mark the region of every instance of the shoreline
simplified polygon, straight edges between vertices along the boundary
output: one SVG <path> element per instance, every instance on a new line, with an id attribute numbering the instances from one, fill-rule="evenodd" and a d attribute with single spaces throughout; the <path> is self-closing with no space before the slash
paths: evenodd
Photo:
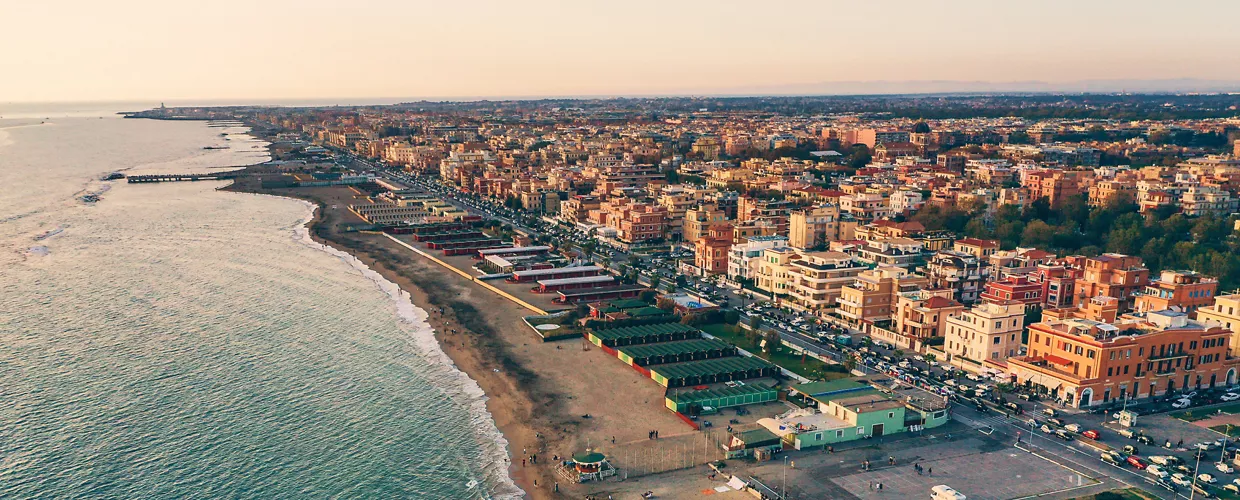
<path id="1" fill-rule="evenodd" d="M 519 382 L 511 379 L 507 372 L 488 367 L 488 354 L 467 341 L 458 341 L 465 329 L 475 334 L 457 314 L 450 305 L 444 304 L 446 297 L 436 297 L 415 280 L 393 267 L 391 255 L 372 255 L 373 250 L 355 248 L 356 242 L 339 241 L 325 236 L 333 234 L 323 216 L 325 204 L 314 197 L 296 196 L 290 193 L 248 188 L 235 181 L 218 190 L 262 196 L 273 196 L 305 204 L 312 214 L 293 230 L 305 230 L 308 241 L 323 246 L 323 250 L 341 259 L 352 258 L 355 269 L 365 268 L 395 287 L 407 302 L 424 313 L 422 320 L 431 328 L 436 347 L 453 369 L 481 390 L 478 400 L 500 435 L 498 446 L 504 457 L 496 459 L 508 482 L 517 488 L 516 498 L 548 499 L 557 498 L 545 487 L 546 481 L 534 486 L 534 479 L 553 479 L 554 472 L 530 473 L 535 467 L 517 467 L 516 463 L 522 461 L 516 443 L 534 443 L 542 440 L 543 430 L 534 425 L 531 413 L 537 397 L 528 394 Z M 434 285 L 460 278 L 426 261 L 425 278 L 431 278 L 431 288 L 443 289 Z M 544 452 L 545 446 L 535 447 L 536 452 Z M 510 498 L 501 491 L 499 498 Z M 410 259 L 417 258 L 415 254 L 409 254 Z"/>

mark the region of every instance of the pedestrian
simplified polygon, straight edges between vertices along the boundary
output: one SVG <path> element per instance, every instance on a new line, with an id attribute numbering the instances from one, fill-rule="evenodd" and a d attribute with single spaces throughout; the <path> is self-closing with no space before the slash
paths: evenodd
<path id="1" fill-rule="evenodd" d="M 927 470 L 927 475 L 932 475 L 932 468 L 928 467 L 927 466 L 926 472 Z"/>
<path id="2" fill-rule="evenodd" d="M 538 485 L 538 481 L 536 478 L 534 481 L 534 486 L 537 487 Z"/>
<path id="3" fill-rule="evenodd" d="M 834 451 L 833 446 L 828 446 L 828 453 L 832 453 L 833 455 Z"/>
<path id="4" fill-rule="evenodd" d="M 526 459 L 523 458 L 522 461 L 522 467 L 525 467 L 526 465 Z"/>
<path id="5" fill-rule="evenodd" d="M 889 465 L 895 466 L 895 460 L 893 456 L 889 456 Z"/>
<path id="6" fill-rule="evenodd" d="M 616 438 L 615 440 L 615 436 L 612 436 L 611 439 L 611 443 L 614 444 L 615 444 Z"/>
<path id="7" fill-rule="evenodd" d="M 879 482 L 878 484 L 878 488 L 880 491 L 883 490 L 883 483 Z"/>
<path id="8" fill-rule="evenodd" d="M 553 486 L 553 492 L 558 492 L 558 482 L 555 482 Z"/>

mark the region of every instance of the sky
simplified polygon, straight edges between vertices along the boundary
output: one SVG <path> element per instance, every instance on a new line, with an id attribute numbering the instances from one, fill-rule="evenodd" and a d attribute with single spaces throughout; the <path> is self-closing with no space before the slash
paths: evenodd
<path id="1" fill-rule="evenodd" d="M 869 88 L 867 82 L 1058 82 L 1192 79 L 1240 83 L 1240 0 L 1044 0 L 1020 2 L 1003 0 L 807 0 L 803 1 L 593 0 L 433 0 L 247 0 L 180 1 L 118 0 L 0 0 L 0 102 L 131 100 L 275 100 L 402 97 L 419 98 L 806 93 Z"/>

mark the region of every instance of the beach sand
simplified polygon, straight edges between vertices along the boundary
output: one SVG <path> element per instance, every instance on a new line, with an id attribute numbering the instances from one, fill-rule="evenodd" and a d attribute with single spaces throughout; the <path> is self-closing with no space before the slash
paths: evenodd
<path id="1" fill-rule="evenodd" d="M 335 232 L 338 223 L 358 221 L 345 207 L 350 203 L 366 202 L 352 190 L 343 187 L 282 189 L 263 189 L 256 178 L 241 178 L 225 190 L 276 195 L 308 200 L 320 206 L 309 228 L 315 240 L 351 254 L 410 294 L 415 305 L 427 311 L 438 341 L 455 364 L 478 383 L 488 397 L 486 406 L 509 443 L 510 474 L 531 499 L 565 498 L 608 489 L 608 484 L 571 485 L 560 481 L 560 495 L 553 495 L 551 486 L 556 482 L 552 456 L 567 457 L 591 447 L 604 453 L 627 446 L 642 446 L 650 430 L 658 430 L 663 438 L 697 434 L 664 406 L 662 387 L 582 339 L 543 343 L 520 318 L 533 313 L 396 244 L 383 235 Z M 530 454 L 538 454 L 537 466 L 527 461 Z"/>

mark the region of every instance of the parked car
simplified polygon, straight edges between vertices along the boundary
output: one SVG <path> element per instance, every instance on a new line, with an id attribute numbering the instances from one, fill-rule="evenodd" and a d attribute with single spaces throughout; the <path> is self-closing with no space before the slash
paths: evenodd
<path id="1" fill-rule="evenodd" d="M 1148 474 L 1157 477 L 1161 479 L 1165 479 L 1171 475 L 1166 471 L 1157 465 L 1150 465 L 1144 470 Z"/>
<path id="2" fill-rule="evenodd" d="M 1179 409 L 1187 408 L 1192 404 L 1191 400 L 1187 399 L 1181 399 L 1172 403 L 1172 408 Z"/>
<path id="3" fill-rule="evenodd" d="M 1054 430 L 1050 428 L 1050 427 L 1044 424 L 1040 428 L 1041 432 L 1042 432 L 1046 434 L 1050 434 L 1054 433 Z"/>
<path id="4" fill-rule="evenodd" d="M 1188 479 L 1188 477 L 1181 473 L 1175 473 L 1171 475 L 1171 481 L 1175 484 L 1181 486 L 1191 486 L 1191 480 Z"/>
<path id="5" fill-rule="evenodd" d="M 1230 492 L 1234 494 L 1240 494 L 1240 487 L 1235 484 L 1228 484 L 1224 486 L 1223 485 L 1223 489 Z"/>
<path id="6" fill-rule="evenodd" d="M 1055 431 L 1055 436 L 1065 441 L 1070 441 L 1073 439 L 1071 434 L 1061 429 Z"/>
<path id="7" fill-rule="evenodd" d="M 1051 418 L 1047 421 L 1057 426 L 1064 427 L 1065 423 L 1062 419 L 1058 418 Z"/>
<path id="8" fill-rule="evenodd" d="M 1100 440 L 1100 433 L 1095 430 L 1087 430 L 1083 432 L 1082 431 L 1081 435 L 1087 438 L 1094 440 Z"/>
<path id="9" fill-rule="evenodd" d="M 1136 437 L 1136 441 L 1141 444 L 1150 444 L 1152 443 L 1152 439 L 1148 436 L 1143 435 L 1139 435 Z"/>
<path id="10" fill-rule="evenodd" d="M 1197 476 L 1198 481 L 1206 483 L 1211 484 L 1217 483 L 1217 479 L 1212 475 L 1208 473 L 1202 473 Z"/>
<path id="11" fill-rule="evenodd" d="M 1148 464 L 1139 457 L 1134 455 L 1126 457 L 1126 462 L 1133 467 L 1139 470 L 1143 470 L 1147 468 Z"/>
<path id="12" fill-rule="evenodd" d="M 1155 464 L 1166 466 L 1175 465 L 1169 459 L 1173 457 L 1167 456 L 1151 456 L 1147 457 L 1149 461 Z"/>
<path id="13" fill-rule="evenodd" d="M 1045 414 L 1051 417 L 1055 417 L 1057 414 L 1056 410 L 1052 408 L 1045 408 L 1043 411 Z"/>
<path id="14" fill-rule="evenodd" d="M 1064 429 L 1071 432 L 1080 432 L 1080 425 L 1075 423 L 1071 423 L 1064 426 Z"/>
<path id="15" fill-rule="evenodd" d="M 1127 455 L 1136 455 L 1140 453 L 1138 447 L 1131 445 L 1127 445 L 1123 447 L 1122 452 Z"/>
<path id="16" fill-rule="evenodd" d="M 1240 399 L 1240 394 L 1229 392 L 1220 396 L 1220 400 L 1227 402 L 1234 401 Z"/>
<path id="17" fill-rule="evenodd" d="M 1216 469 L 1220 472 L 1230 474 L 1235 472 L 1235 468 L 1225 462 L 1219 462 L 1214 464 Z"/>

